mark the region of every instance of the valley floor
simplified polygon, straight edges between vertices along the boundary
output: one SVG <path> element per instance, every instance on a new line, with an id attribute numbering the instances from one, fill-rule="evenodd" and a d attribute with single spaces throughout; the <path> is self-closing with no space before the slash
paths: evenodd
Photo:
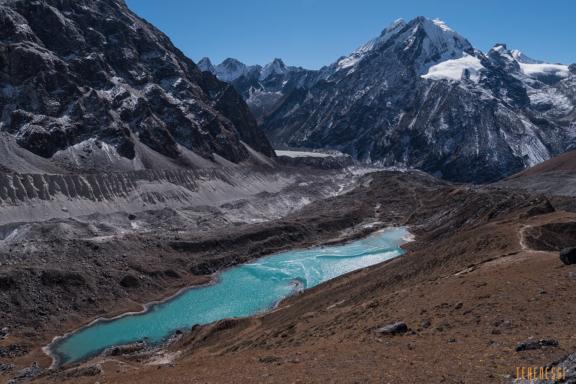
<path id="1" fill-rule="evenodd" d="M 309 295 L 293 306 L 285 306 L 275 313 L 257 321 L 253 326 L 230 337 L 240 344 L 268 338 L 267 344 L 246 347 L 239 352 L 220 352 L 228 348 L 226 338 L 222 338 L 216 345 L 175 361 L 173 365 L 145 367 L 131 363 L 102 363 L 106 374 L 101 382 L 116 383 L 362 383 L 499 383 L 516 376 L 516 367 L 544 366 L 576 349 L 576 342 L 572 327 L 574 315 L 573 291 L 576 280 L 568 275 L 576 269 L 562 267 L 555 253 L 523 252 L 482 264 L 472 270 L 422 282 L 411 288 L 392 290 L 378 289 L 364 292 L 365 297 L 357 297 L 352 301 L 341 295 L 331 296 L 329 305 L 319 293 Z M 379 337 L 372 333 L 371 329 L 398 320 L 404 320 L 413 331 L 403 336 Z M 531 339 L 557 339 L 561 347 L 515 353 L 517 343 Z M 364 273 L 351 279 L 353 284 L 362 284 Z M 78 383 L 93 383 L 93 379 L 87 379 Z"/>
<path id="2" fill-rule="evenodd" d="M 543 366 L 576 350 L 573 328 L 574 310 L 572 290 L 576 281 L 576 267 L 563 265 L 558 257 L 558 249 L 576 243 L 576 214 L 555 209 L 546 198 L 526 193 L 483 187 L 452 185 L 419 173 L 380 172 L 363 176 L 358 180 L 358 187 L 345 194 L 316 201 L 285 217 L 262 224 L 237 227 L 212 238 L 189 238 L 184 233 L 178 241 L 159 242 L 166 255 L 155 268 L 162 268 L 180 258 L 190 264 L 189 271 L 210 271 L 241 260 L 228 258 L 233 254 L 245 253 L 247 259 L 287 247 L 301 246 L 361 236 L 374 227 L 406 224 L 416 236 L 416 242 L 408 244 L 406 255 L 389 262 L 344 276 L 288 299 L 273 312 L 247 319 L 222 321 L 208 326 L 194 328 L 160 349 L 96 358 L 80 367 L 43 372 L 34 382 L 109 383 L 224 383 L 265 382 L 338 383 L 391 382 L 396 383 L 443 382 L 454 383 L 505 382 L 515 377 L 516 367 Z M 553 338 L 559 346 L 519 352 L 514 351 L 519 342 Z M 396 321 L 404 321 L 410 329 L 404 335 L 389 336 L 378 334 L 373 330 Z M 22 367 L 37 359 L 45 366 L 50 362 L 36 350 L 15 360 Z M 127 305 L 129 298 L 145 301 L 150 285 L 143 285 L 130 295 L 116 300 Z M 71 321 L 64 327 L 53 321 L 36 340 L 46 341 L 46 334 L 73 329 Z M 79 309 L 74 317 L 89 319 L 93 312 Z M 106 298 L 98 307 L 115 301 Z M 165 243 L 176 251 L 167 253 Z M 197 260 L 209 260 L 203 267 Z M 234 253 L 226 252 L 234 244 Z M 12 337 L 27 338 L 23 333 Z"/>

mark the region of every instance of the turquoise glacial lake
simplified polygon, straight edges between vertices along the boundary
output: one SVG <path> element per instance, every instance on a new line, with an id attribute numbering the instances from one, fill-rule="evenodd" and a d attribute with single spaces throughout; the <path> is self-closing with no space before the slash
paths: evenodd
<path id="1" fill-rule="evenodd" d="M 409 233 L 405 228 L 390 228 L 373 234 L 365 238 L 340 245 L 316 247 L 283 252 L 230 268 L 220 273 L 215 284 L 187 289 L 167 301 L 150 305 L 144 313 L 129 314 L 113 319 L 101 319 L 84 328 L 54 341 L 48 349 L 59 365 L 79 362 L 95 355 L 110 347 L 145 340 L 151 343 L 161 342 L 178 330 L 186 330 L 197 324 L 205 324 L 227 318 L 238 318 L 251 316 L 272 309 L 281 300 L 291 295 L 352 271 L 380 263 L 403 254 L 400 244 L 405 243 Z"/>

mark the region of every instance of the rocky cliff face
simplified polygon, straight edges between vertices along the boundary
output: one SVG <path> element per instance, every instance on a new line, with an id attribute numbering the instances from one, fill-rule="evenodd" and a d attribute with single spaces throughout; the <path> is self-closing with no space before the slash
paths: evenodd
<path id="1" fill-rule="evenodd" d="M 141 169 L 174 166 L 194 167 L 206 165 L 210 160 L 239 162 L 249 158 L 251 152 L 243 143 L 266 155 L 273 156 L 272 148 L 239 95 L 231 86 L 200 70 L 174 46 L 165 35 L 130 11 L 122 0 L 2 0 L 0 4 L 0 130 L 15 138 L 17 145 L 66 168 L 83 169 Z"/>
<path id="2" fill-rule="evenodd" d="M 440 21 L 419 17 L 409 22 L 398 20 L 383 31 L 379 37 L 369 42 L 353 53 L 310 75 L 311 81 L 282 93 L 281 101 L 264 120 L 263 127 L 277 146 L 336 149 L 350 154 L 358 160 L 390 166 L 414 167 L 450 180 L 473 182 L 489 182 L 517 172 L 576 146 L 576 77 L 574 69 L 564 65 L 548 64 L 529 58 L 517 51 L 510 51 L 500 43 L 486 54 L 476 49 L 464 38 Z"/>

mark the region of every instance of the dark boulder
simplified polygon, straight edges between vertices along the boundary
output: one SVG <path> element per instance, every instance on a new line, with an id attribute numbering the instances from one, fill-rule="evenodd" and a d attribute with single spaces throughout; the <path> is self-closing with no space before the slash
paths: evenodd
<path id="1" fill-rule="evenodd" d="M 547 347 L 558 347 L 560 343 L 556 340 L 552 339 L 543 339 L 541 340 L 529 340 L 518 344 L 515 349 L 518 352 L 530 350 L 534 350 L 541 349 Z"/>
<path id="2" fill-rule="evenodd" d="M 132 275 L 127 275 L 120 280 L 120 285 L 126 288 L 136 288 L 140 286 L 140 282 L 138 278 Z"/>
<path id="3" fill-rule="evenodd" d="M 181 277 L 179 273 L 171 269 L 169 269 L 164 271 L 164 275 L 167 277 L 174 278 L 179 278 Z"/>
<path id="4" fill-rule="evenodd" d="M 8 364 L 0 363 L 0 374 L 4 374 L 2 373 L 10 371 L 14 368 L 14 365 L 12 364 Z"/>
<path id="5" fill-rule="evenodd" d="M 5 291 L 13 289 L 16 287 L 16 282 L 12 276 L 6 275 L 0 275 L 0 291 Z"/>
<path id="6" fill-rule="evenodd" d="M 0 328 L 0 340 L 4 339 L 9 333 L 9 328 L 7 327 L 2 327 L 4 328 Z"/>
<path id="7" fill-rule="evenodd" d="M 274 356 L 265 356 L 259 358 L 259 362 L 267 364 L 276 363 L 280 362 L 282 360 L 278 357 Z"/>
<path id="8" fill-rule="evenodd" d="M 576 247 L 572 248 L 568 248 L 564 249 L 560 252 L 560 260 L 566 265 L 576 264 Z"/>
<path id="9" fill-rule="evenodd" d="M 17 372 L 13 379 L 9 382 L 16 383 L 20 381 L 22 381 L 30 379 L 37 376 L 44 371 L 43 370 L 40 366 L 39 366 L 37 362 L 33 362 L 31 366 L 23 369 Z"/>
<path id="10" fill-rule="evenodd" d="M 524 234 L 525 241 L 527 246 L 532 249 L 542 251 L 555 251 L 559 252 L 567 248 L 573 248 L 576 244 L 576 221 L 569 221 L 567 222 L 551 223 L 538 226 L 529 227 L 525 229 Z"/>
<path id="11" fill-rule="evenodd" d="M 406 333 L 408 329 L 407 325 L 403 322 L 397 322 L 392 324 L 391 324 L 375 329 L 374 332 L 378 334 L 385 335 L 394 335 Z"/>
<path id="12" fill-rule="evenodd" d="M 72 272 L 57 270 L 48 270 L 42 272 L 41 277 L 42 284 L 46 286 L 54 286 L 58 285 L 63 286 L 85 286 L 86 282 L 85 278 L 78 272 Z"/>

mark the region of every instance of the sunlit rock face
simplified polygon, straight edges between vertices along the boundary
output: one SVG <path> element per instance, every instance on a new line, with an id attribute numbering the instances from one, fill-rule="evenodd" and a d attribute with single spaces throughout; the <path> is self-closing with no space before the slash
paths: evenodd
<path id="1" fill-rule="evenodd" d="M 242 142 L 267 155 L 273 155 L 271 147 L 239 94 L 230 86 L 208 73 L 201 72 L 194 63 L 182 54 L 163 33 L 131 12 L 122 0 L 7 0 L 0 4 L 0 105 L 2 111 L 0 129 L 16 140 L 17 145 L 41 157 L 64 159 L 67 167 L 82 169 L 88 167 L 84 160 L 93 158 L 95 154 L 123 168 L 154 168 L 157 158 L 185 166 L 196 166 L 204 159 L 212 160 L 216 155 L 237 163 L 249 157 L 249 151 Z"/>

